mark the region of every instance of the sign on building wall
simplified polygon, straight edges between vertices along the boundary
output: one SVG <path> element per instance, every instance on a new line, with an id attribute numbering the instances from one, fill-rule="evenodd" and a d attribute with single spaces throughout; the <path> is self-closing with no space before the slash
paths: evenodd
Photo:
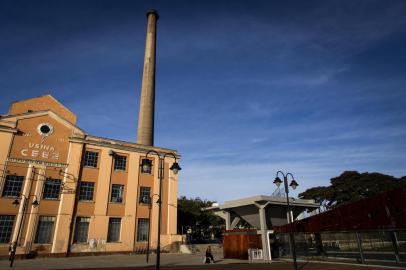
<path id="1" fill-rule="evenodd" d="M 19 120 L 17 127 L 20 132 L 15 135 L 12 146 L 9 158 L 26 162 L 31 160 L 35 163 L 48 164 L 62 164 L 66 163 L 68 150 L 69 150 L 69 137 L 71 133 L 71 128 L 56 120 L 47 115 L 44 116 L 36 117 Z"/>

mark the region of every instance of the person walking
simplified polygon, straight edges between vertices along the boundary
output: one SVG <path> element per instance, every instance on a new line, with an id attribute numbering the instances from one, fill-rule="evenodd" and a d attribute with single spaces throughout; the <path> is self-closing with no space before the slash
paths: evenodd
<path id="1" fill-rule="evenodd" d="M 212 263 L 210 262 L 214 263 L 215 262 L 214 259 L 213 254 L 212 256 L 211 246 L 209 245 L 206 250 L 205 261 L 205 263 Z"/>

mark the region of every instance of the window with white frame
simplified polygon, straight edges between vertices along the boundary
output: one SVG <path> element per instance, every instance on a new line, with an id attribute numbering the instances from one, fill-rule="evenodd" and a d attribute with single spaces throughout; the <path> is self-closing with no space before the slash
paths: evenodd
<path id="1" fill-rule="evenodd" d="M 108 233 L 107 238 L 107 242 L 119 242 L 120 240 L 121 219 L 122 218 L 109 218 Z"/>
<path id="2" fill-rule="evenodd" d="M 149 229 L 149 219 L 141 218 L 138 219 L 137 236 L 137 241 L 139 242 L 143 242 L 148 241 Z"/>
<path id="3" fill-rule="evenodd" d="M 61 180 L 57 179 L 47 178 L 44 185 L 43 195 L 43 199 L 59 199 L 61 184 Z"/>
<path id="4" fill-rule="evenodd" d="M 13 215 L 0 215 L 0 243 L 9 243 L 10 241 L 11 235 L 12 233 L 15 216 Z"/>
<path id="5" fill-rule="evenodd" d="M 91 201 L 93 200 L 94 188 L 95 184 L 96 183 L 92 182 L 81 181 L 79 185 L 79 201 Z"/>
<path id="6" fill-rule="evenodd" d="M 143 174 L 152 174 L 152 160 L 144 158 L 143 160 L 142 158 L 142 164 L 140 164 L 141 172 Z"/>
<path id="7" fill-rule="evenodd" d="M 150 203 L 151 188 L 149 187 L 141 186 L 140 188 L 139 203 L 146 204 L 150 204 L 151 202 Z"/>
<path id="8" fill-rule="evenodd" d="M 90 219 L 89 217 L 78 217 L 76 218 L 75 229 L 74 242 L 77 243 L 86 243 L 88 239 L 88 234 Z"/>
<path id="9" fill-rule="evenodd" d="M 113 184 L 112 183 L 111 196 L 111 202 L 120 203 L 122 203 L 123 202 L 124 186 L 125 185 Z"/>
<path id="10" fill-rule="evenodd" d="M 7 175 L 6 178 L 2 194 L 3 197 L 19 197 L 21 193 L 22 186 L 24 181 L 24 176 L 11 175 Z"/>
<path id="11" fill-rule="evenodd" d="M 55 217 L 51 216 L 40 216 L 38 220 L 37 229 L 35 240 L 34 242 L 36 243 L 43 244 L 48 244 L 52 243 L 53 230 L 54 230 Z"/>
<path id="12" fill-rule="evenodd" d="M 125 171 L 126 169 L 126 161 L 127 157 L 126 156 L 116 155 L 115 154 L 114 161 L 114 170 L 116 170 Z"/>
<path id="13" fill-rule="evenodd" d="M 91 151 L 87 151 L 85 152 L 84 161 L 84 166 L 89 167 L 97 168 L 98 160 L 98 152 Z"/>

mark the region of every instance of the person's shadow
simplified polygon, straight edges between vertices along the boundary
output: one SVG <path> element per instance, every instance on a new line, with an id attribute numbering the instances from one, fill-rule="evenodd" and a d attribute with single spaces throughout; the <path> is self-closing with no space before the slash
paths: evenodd
<path id="1" fill-rule="evenodd" d="M 305 267 L 309 262 L 306 262 L 302 264 L 298 267 L 299 270 Z"/>

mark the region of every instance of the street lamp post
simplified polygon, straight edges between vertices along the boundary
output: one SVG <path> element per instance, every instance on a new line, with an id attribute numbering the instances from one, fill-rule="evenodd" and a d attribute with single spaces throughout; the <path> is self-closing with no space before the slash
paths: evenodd
<path id="1" fill-rule="evenodd" d="M 154 196 L 157 196 L 158 198 L 157 204 L 160 200 L 160 196 L 157 194 L 153 194 L 152 196 L 148 197 L 149 196 L 145 196 L 142 198 L 142 202 L 148 204 L 149 213 L 148 232 L 147 252 L 146 256 L 146 260 L 147 264 L 149 262 L 150 244 L 150 238 L 151 224 L 150 219 L 151 221 L 151 215 L 152 203 Z"/>
<path id="2" fill-rule="evenodd" d="M 287 219 L 289 225 L 293 221 L 290 213 L 291 211 L 289 199 L 289 186 L 293 189 L 297 189 L 295 188 L 299 185 L 298 184 L 295 180 L 293 174 L 289 173 L 284 174 L 281 170 L 276 173 L 276 177 L 273 183 L 278 187 L 281 185 L 282 181 L 278 176 L 280 173 L 283 177 L 283 181 L 286 195 L 287 207 Z M 290 239 L 290 248 L 292 252 L 293 261 L 294 265 L 294 270 L 298 269 L 297 265 L 296 254 L 296 250 L 295 243 L 294 234 L 291 230 L 289 233 Z M 290 184 L 288 186 L 288 176 L 291 176 L 292 179 Z"/>
<path id="3" fill-rule="evenodd" d="M 32 204 L 34 207 L 38 207 L 39 203 L 36 195 L 32 195 L 26 196 L 23 194 L 21 194 L 21 198 L 17 198 L 12 202 L 13 206 L 18 207 L 16 206 L 20 205 L 20 200 L 23 200 L 23 204 L 21 216 L 21 220 L 18 228 L 16 240 L 12 242 L 9 248 L 9 255 L 10 267 L 12 267 L 14 262 L 17 246 L 18 239 L 20 238 L 21 229 L 23 224 L 23 221 L 27 204 L 30 197 L 34 197 Z"/>
<path id="4" fill-rule="evenodd" d="M 146 153 L 145 157 L 142 161 L 141 165 L 143 171 L 151 171 L 152 166 L 152 162 L 148 158 L 149 154 L 153 153 L 158 156 L 159 162 L 158 167 L 159 189 L 159 195 L 158 193 L 159 198 L 158 203 L 159 207 L 158 214 L 158 232 L 157 247 L 156 270 L 160 270 L 160 236 L 161 230 L 162 208 L 162 184 L 164 176 L 164 161 L 167 156 L 172 156 L 175 160 L 175 161 L 170 168 L 175 175 L 182 169 L 176 161 L 176 156 L 172 153 L 159 154 L 156 150 L 151 150 Z"/>

